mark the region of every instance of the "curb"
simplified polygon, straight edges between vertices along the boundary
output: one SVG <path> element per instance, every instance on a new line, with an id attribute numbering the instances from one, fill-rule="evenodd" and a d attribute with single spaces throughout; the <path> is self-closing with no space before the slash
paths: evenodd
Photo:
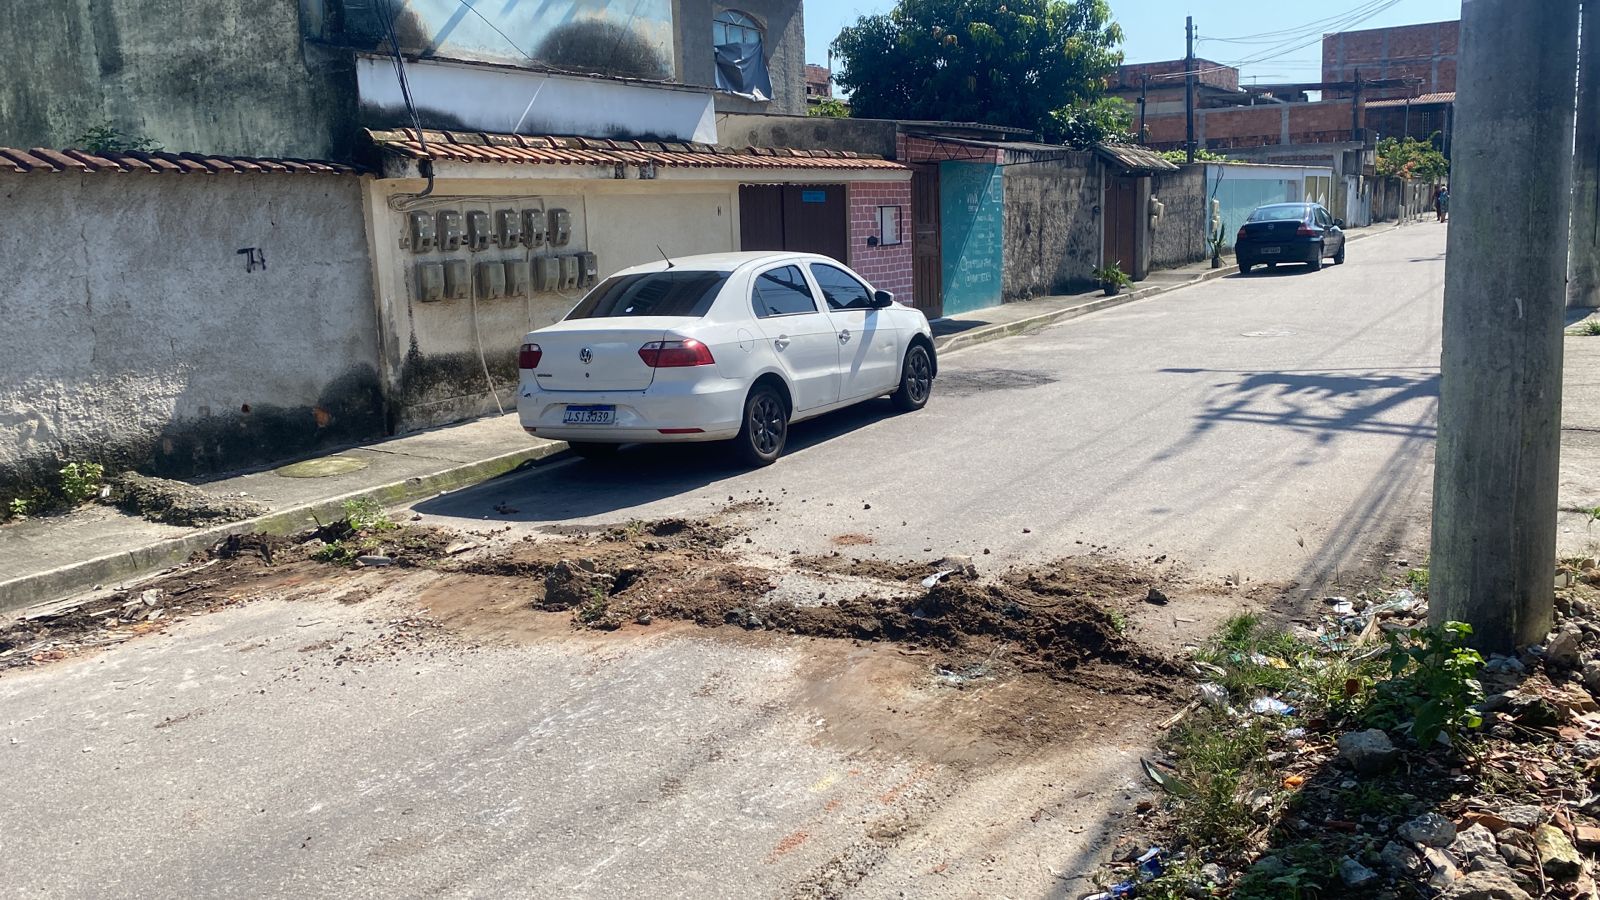
<path id="1" fill-rule="evenodd" d="M 566 452 L 566 443 L 554 441 L 424 475 L 352 491 L 341 495 L 295 506 L 254 518 L 211 527 L 143 546 L 0 582 L 0 614 L 64 598 L 77 592 L 144 576 L 184 562 L 195 552 L 209 548 L 231 533 L 290 534 L 342 516 L 344 502 L 369 498 L 389 508 L 480 483 Z"/>
<path id="2" fill-rule="evenodd" d="M 1033 331 L 1081 316 L 1150 298 L 1237 273 L 1238 264 L 1232 264 L 1205 271 L 1187 281 L 1168 285 L 1154 285 L 1111 297 L 1105 297 L 1011 322 L 979 328 L 945 337 L 935 339 L 935 350 L 940 353 L 951 352 L 973 345 Z M 1398 222 L 1387 229 L 1363 232 L 1349 237 L 1348 241 L 1355 242 L 1402 227 Z"/>

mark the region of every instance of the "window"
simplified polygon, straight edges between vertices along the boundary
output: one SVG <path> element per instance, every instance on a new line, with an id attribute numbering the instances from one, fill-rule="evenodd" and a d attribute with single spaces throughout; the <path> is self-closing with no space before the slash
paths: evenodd
<path id="1" fill-rule="evenodd" d="M 588 294 L 566 318 L 575 319 L 641 316 L 661 316 L 702 317 L 709 310 L 729 276 L 728 272 L 696 271 L 664 271 L 608 278 Z"/>
<path id="2" fill-rule="evenodd" d="M 715 16 L 713 22 L 713 39 L 716 87 L 720 90 L 740 95 L 756 101 L 766 102 L 771 100 L 773 91 L 764 56 L 763 31 L 753 18 L 737 10 L 724 10 Z"/>
<path id="3" fill-rule="evenodd" d="M 879 230 L 879 246 L 894 246 L 902 243 L 901 225 L 902 221 L 902 208 L 898 206 L 879 206 L 878 210 Z"/>
<path id="4" fill-rule="evenodd" d="M 851 275 L 836 267 L 819 264 L 811 264 L 811 271 L 830 309 L 837 310 L 871 308 L 871 292 Z"/>
<path id="5" fill-rule="evenodd" d="M 817 309 L 813 295 L 799 268 L 792 265 L 771 270 L 757 277 L 752 295 L 752 306 L 757 318 L 815 313 Z"/>
<path id="6" fill-rule="evenodd" d="M 1263 206 L 1252 212 L 1248 219 L 1249 222 L 1279 221 L 1289 221 L 1302 220 L 1306 217 L 1307 209 L 1306 204 L 1278 204 Z"/>

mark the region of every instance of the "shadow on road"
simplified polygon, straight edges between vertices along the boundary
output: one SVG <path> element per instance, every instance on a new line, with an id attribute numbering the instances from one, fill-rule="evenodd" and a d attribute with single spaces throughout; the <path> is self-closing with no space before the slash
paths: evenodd
<path id="1" fill-rule="evenodd" d="M 1329 442 L 1342 433 L 1378 434 L 1400 437 L 1434 439 L 1436 426 L 1419 422 L 1384 420 L 1382 415 L 1412 400 L 1438 398 L 1439 373 L 1430 367 L 1412 375 L 1394 371 L 1351 374 L 1340 371 L 1226 371 L 1192 368 L 1167 368 L 1159 371 L 1166 374 L 1222 374 L 1239 377 L 1239 381 L 1215 385 L 1226 392 L 1224 397 L 1208 404 L 1197 417 L 1196 432 L 1229 422 L 1269 425 L 1316 433 L 1319 441 Z M 1336 409 L 1311 409 L 1332 406 Z"/>
<path id="2" fill-rule="evenodd" d="M 547 465 L 534 472 L 517 471 L 482 484 L 415 504 L 414 510 L 428 515 L 521 522 L 549 522 L 598 516 L 683 494 L 747 473 L 748 467 L 736 461 L 729 444 L 718 443 L 638 444 L 625 447 L 613 459 L 602 462 L 574 460 L 552 473 Z M 793 458 L 824 447 L 831 440 L 896 415 L 887 399 L 865 402 L 791 427 L 786 453 L 775 465 L 782 466 Z M 871 465 L 872 460 L 842 460 L 841 465 Z"/>

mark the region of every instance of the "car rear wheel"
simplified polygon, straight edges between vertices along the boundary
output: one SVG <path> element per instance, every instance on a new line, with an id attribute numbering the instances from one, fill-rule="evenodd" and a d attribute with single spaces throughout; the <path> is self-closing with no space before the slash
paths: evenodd
<path id="1" fill-rule="evenodd" d="M 615 456 L 620 448 L 619 444 L 611 443 L 574 442 L 568 441 L 568 447 L 573 453 L 584 459 L 595 461 L 609 460 Z"/>
<path id="2" fill-rule="evenodd" d="M 768 466 L 781 455 L 786 443 L 788 422 L 788 409 L 782 397 L 772 386 L 762 384 L 752 389 L 746 400 L 742 427 L 736 442 L 736 450 L 743 460 L 753 466 Z"/>
<path id="3" fill-rule="evenodd" d="M 1309 262 L 1309 269 L 1312 271 L 1317 271 L 1321 269 L 1323 265 L 1323 253 L 1325 248 L 1320 245 L 1314 250 L 1315 255 Z"/>
<path id="4" fill-rule="evenodd" d="M 902 369 L 902 378 L 898 390 L 890 397 L 897 409 L 908 412 L 918 410 L 925 406 L 930 396 L 934 378 L 932 359 L 926 347 L 920 343 L 912 346 L 907 352 Z"/>
<path id="5" fill-rule="evenodd" d="M 1248 275 L 1252 268 L 1252 264 L 1241 263 L 1239 267 L 1240 273 L 1243 275 Z"/>

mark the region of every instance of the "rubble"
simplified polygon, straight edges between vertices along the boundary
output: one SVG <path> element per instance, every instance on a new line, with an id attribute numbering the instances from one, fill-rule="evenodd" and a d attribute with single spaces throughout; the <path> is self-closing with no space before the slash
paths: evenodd
<path id="1" fill-rule="evenodd" d="M 1359 732 L 1351 732 L 1340 737 L 1338 741 L 1339 755 L 1359 774 L 1373 774 L 1382 772 L 1392 767 L 1400 754 L 1383 730 L 1374 728 Z"/>
<path id="2" fill-rule="evenodd" d="M 1457 837 L 1456 828 L 1452 822 L 1435 812 L 1428 812 L 1400 826 L 1398 833 L 1401 838 L 1416 844 L 1421 844 L 1438 848 L 1450 847 Z"/>
<path id="3" fill-rule="evenodd" d="M 1533 835 L 1537 857 L 1547 875 L 1564 879 L 1576 877 L 1582 870 L 1583 862 L 1576 849 L 1564 833 L 1552 825 L 1540 825 L 1534 830 Z"/>
<path id="4" fill-rule="evenodd" d="M 1504 872 L 1481 871 L 1472 873 L 1450 885 L 1440 896 L 1440 900 L 1532 900 L 1531 896 Z"/>
<path id="5" fill-rule="evenodd" d="M 162 523 L 185 526 L 202 526 L 238 521 L 262 515 L 268 510 L 263 505 L 237 494 L 216 494 L 180 481 L 146 476 L 131 472 L 125 472 L 114 477 L 110 482 L 109 502 L 128 512 Z"/>

